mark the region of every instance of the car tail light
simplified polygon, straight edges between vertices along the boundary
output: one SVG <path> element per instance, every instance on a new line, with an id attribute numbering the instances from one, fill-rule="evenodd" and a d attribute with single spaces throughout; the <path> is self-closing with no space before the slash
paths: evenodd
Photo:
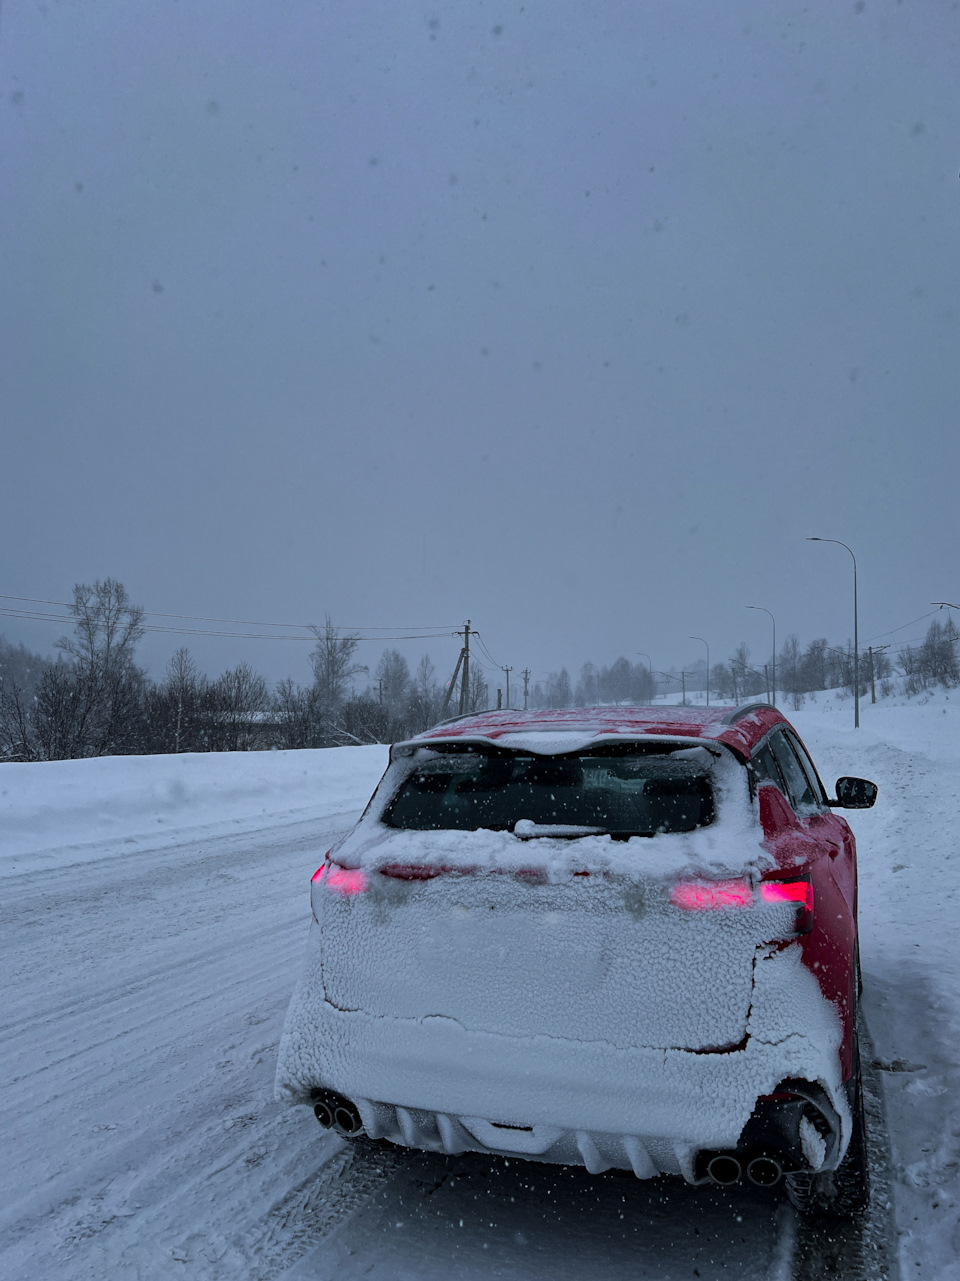
<path id="1" fill-rule="evenodd" d="M 361 894 L 367 887 L 367 878 L 362 869 L 341 867 L 337 864 L 324 862 L 311 877 L 311 885 L 323 885 L 328 891 L 348 896 Z"/>
<path id="2" fill-rule="evenodd" d="M 715 882 L 683 882 L 675 885 L 672 894 L 672 901 L 678 906 L 687 911 L 700 911 L 749 906 L 753 901 L 753 890 L 746 879 Z"/>
<path id="3" fill-rule="evenodd" d="M 763 901 L 773 903 L 795 903 L 797 908 L 795 931 L 798 935 L 812 931 L 814 920 L 814 894 L 812 882 L 808 877 L 786 881 L 765 881 L 760 884 L 760 896 Z"/>
<path id="4" fill-rule="evenodd" d="M 803 934 L 812 930 L 814 917 L 814 902 L 813 887 L 808 877 L 779 881 L 762 881 L 756 893 L 746 878 L 721 881 L 698 881 L 680 882 L 674 885 L 671 896 L 672 902 L 684 911 L 710 911 L 750 907 L 757 901 L 774 904 L 792 903 L 796 905 L 797 913 L 794 929 L 794 934 Z"/>

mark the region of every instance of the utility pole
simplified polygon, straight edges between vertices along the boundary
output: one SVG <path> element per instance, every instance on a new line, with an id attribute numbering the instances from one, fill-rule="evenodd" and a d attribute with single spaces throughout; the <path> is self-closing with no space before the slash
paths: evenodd
<path id="1" fill-rule="evenodd" d="M 464 625 L 464 637 L 463 660 L 460 695 L 459 708 L 461 716 L 469 710 L 469 639 L 471 626 L 469 618 Z"/>
<path id="2" fill-rule="evenodd" d="M 682 705 L 686 706 L 685 679 L 685 672 L 681 672 L 682 692 Z"/>
<path id="3" fill-rule="evenodd" d="M 879 654 L 883 652 L 891 646 L 888 645 L 877 647 L 868 646 L 869 662 L 869 675 L 871 691 L 871 703 L 876 704 L 875 679 L 875 664 L 874 655 Z"/>
<path id="4" fill-rule="evenodd" d="M 512 666 L 505 666 L 500 669 L 506 674 L 506 706 L 509 710 L 511 706 L 510 693 L 510 673 L 513 669 Z"/>
<path id="5" fill-rule="evenodd" d="M 467 620 L 463 632 L 453 633 L 464 637 L 464 644 L 461 649 L 453 675 L 447 689 L 441 709 L 441 720 L 445 715 L 457 682 L 458 674 L 462 672 L 462 676 L 459 695 L 459 714 L 464 715 L 467 709 L 469 690 L 469 636 L 471 628 L 470 620 Z"/>
<path id="6" fill-rule="evenodd" d="M 522 673 L 524 684 L 524 711 L 528 710 L 528 696 L 529 680 L 531 673 L 529 668 L 523 668 Z"/>
<path id="7" fill-rule="evenodd" d="M 499 686 L 497 689 L 497 709 L 498 711 L 502 710 L 502 690 Z"/>

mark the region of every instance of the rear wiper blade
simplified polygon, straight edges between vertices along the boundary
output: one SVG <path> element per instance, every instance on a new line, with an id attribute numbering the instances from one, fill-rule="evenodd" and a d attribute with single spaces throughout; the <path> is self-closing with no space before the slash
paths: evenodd
<path id="1" fill-rule="evenodd" d="M 514 825 L 513 831 L 515 836 L 521 839 L 529 839 L 541 837 L 550 837 L 573 838 L 595 835 L 609 835 L 607 829 L 601 827 L 570 824 L 540 824 L 528 819 L 518 819 Z"/>

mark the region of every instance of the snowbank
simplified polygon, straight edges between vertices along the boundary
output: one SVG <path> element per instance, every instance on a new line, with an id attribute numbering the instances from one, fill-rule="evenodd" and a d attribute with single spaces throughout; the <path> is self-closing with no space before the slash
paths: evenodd
<path id="1" fill-rule="evenodd" d="M 350 819 L 372 790 L 387 764 L 387 748 L 378 745 L 314 750 L 109 757 L 71 761 L 0 764 L 0 877 L 118 854 L 137 846 L 155 847 L 174 842 L 189 830 L 208 836 L 237 827 L 268 826 L 310 816 L 311 811 L 351 810 Z"/>

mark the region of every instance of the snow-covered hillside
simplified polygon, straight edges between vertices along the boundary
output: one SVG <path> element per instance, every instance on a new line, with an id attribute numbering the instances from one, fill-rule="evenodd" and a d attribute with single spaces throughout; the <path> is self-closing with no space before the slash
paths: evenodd
<path id="1" fill-rule="evenodd" d="M 2 1038 L 0 1045 L 5 1158 L 0 1169 L 1 1270 L 8 1278 L 138 1278 L 407 1277 L 713 1277 L 805 1276 L 790 1213 L 772 1197 L 663 1184 L 469 1161 L 452 1171 L 428 1157 L 355 1156 L 301 1109 L 282 1109 L 271 1098 L 276 1046 L 307 930 L 309 878 L 331 841 L 356 818 L 386 762 L 385 748 L 114 759 L 0 767 L 0 871 L 4 893 Z M 903 1275 L 941 1281 L 959 1277 L 960 965 L 956 945 L 960 698 L 939 694 L 925 703 L 866 705 L 860 732 L 853 731 L 850 705 L 828 697 L 791 715 L 829 783 L 845 772 L 873 778 L 882 790 L 875 810 L 850 815 L 860 848 L 862 952 L 866 1011 L 882 1071 L 891 1127 Z"/>

